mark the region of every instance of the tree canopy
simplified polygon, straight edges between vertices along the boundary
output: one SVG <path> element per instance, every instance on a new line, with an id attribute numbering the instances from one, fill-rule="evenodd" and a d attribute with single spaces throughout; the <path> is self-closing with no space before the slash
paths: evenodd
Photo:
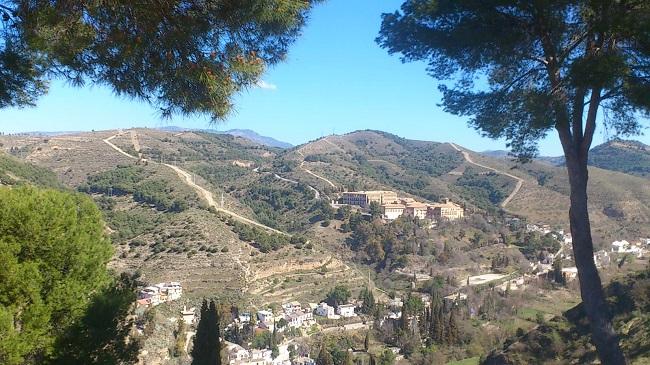
<path id="1" fill-rule="evenodd" d="M 569 215 L 575 261 L 580 280 L 581 294 L 590 323 L 593 339 L 602 362 L 609 364 L 624 364 L 625 360 L 607 312 L 607 307 L 598 271 L 593 260 L 593 246 L 587 201 L 588 156 L 601 109 L 605 127 L 618 134 L 627 135 L 640 132 L 639 117 L 650 113 L 650 2 L 634 0 L 549 0 L 527 1 L 479 0 L 406 0 L 400 11 L 384 15 L 378 42 L 391 53 L 401 53 L 403 61 L 427 61 L 429 75 L 441 80 L 454 80 L 454 86 L 440 85 L 445 110 L 456 115 L 469 117 L 469 123 L 485 136 L 506 139 L 511 150 L 524 161 L 537 154 L 537 141 L 553 130 L 557 132 L 564 151 L 571 190 Z"/>
<path id="2" fill-rule="evenodd" d="M 577 139 L 582 149 L 590 146 L 595 120 L 582 127 L 584 113 L 595 113 L 598 106 L 604 108 L 607 123 L 616 133 L 631 134 L 639 131 L 638 114 L 650 112 L 650 16 L 650 5 L 646 1 L 566 0 L 550 0 L 527 2 L 491 0 L 486 1 L 466 0 L 408 0 L 403 5 L 401 11 L 383 15 L 383 22 L 378 42 L 391 53 L 401 53 L 403 61 L 427 61 L 429 74 L 439 80 L 455 79 L 455 86 L 440 85 L 445 111 L 462 116 L 471 116 L 470 124 L 490 138 L 506 138 L 513 152 L 528 158 L 536 152 L 537 141 L 554 128 L 562 131 L 563 139 Z"/>
<path id="3" fill-rule="evenodd" d="M 46 363 L 54 356 L 55 342 L 64 335 L 84 316 L 93 299 L 93 294 L 109 286 L 111 279 L 106 267 L 112 253 L 112 248 L 105 234 L 100 212 L 90 198 L 79 194 L 73 194 L 51 190 L 40 190 L 30 187 L 10 188 L 0 188 L 0 290 L 0 363 L 9 365 L 26 363 Z"/>
<path id="4" fill-rule="evenodd" d="M 83 0 L 65 2 L 10 0 L 0 3 L 0 107 L 34 105 L 38 97 L 47 92 L 48 80 L 53 77 L 62 78 L 77 86 L 86 82 L 108 85 L 118 94 L 146 101 L 159 108 L 162 115 L 199 113 L 209 115 L 214 119 L 223 118 L 231 108 L 231 99 L 234 94 L 255 84 L 266 67 L 283 59 L 289 46 L 298 35 L 310 9 L 318 0 L 254 0 L 233 2 L 224 0 L 196 1 L 171 0 L 135 2 L 126 0 L 110 1 Z"/>

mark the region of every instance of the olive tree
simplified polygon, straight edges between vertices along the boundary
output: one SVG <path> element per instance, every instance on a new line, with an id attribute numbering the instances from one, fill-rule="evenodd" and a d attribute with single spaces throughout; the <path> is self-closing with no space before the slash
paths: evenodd
<path id="1" fill-rule="evenodd" d="M 524 161 L 537 153 L 537 141 L 553 131 L 558 135 L 564 152 L 570 185 L 570 207 L 569 216 L 574 252 L 584 307 L 590 323 L 592 338 L 602 362 L 606 364 L 620 364 L 625 362 L 616 333 L 612 327 L 599 275 L 593 260 L 593 247 L 587 202 L 588 156 L 597 124 L 601 124 L 622 135 L 640 132 L 640 118 L 650 112 L 650 2 L 641 0 L 546 0 L 524 1 L 486 0 L 407 0 L 397 12 L 384 14 L 378 43 L 390 53 L 400 53 L 403 61 L 427 61 L 429 75 L 446 82 L 439 87 L 443 95 L 442 104 L 447 112 L 471 118 L 469 124 L 488 137 L 506 139 L 511 150 Z"/>

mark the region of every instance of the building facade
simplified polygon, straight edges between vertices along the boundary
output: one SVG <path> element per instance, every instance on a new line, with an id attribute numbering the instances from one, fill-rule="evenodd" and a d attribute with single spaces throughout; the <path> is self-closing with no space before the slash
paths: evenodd
<path id="1" fill-rule="evenodd" d="M 448 199 L 444 199 L 442 203 L 438 203 L 433 205 L 428 208 L 427 214 L 431 219 L 439 221 L 452 221 L 464 218 L 464 211 L 463 207 L 457 204 L 452 202 Z"/>
<path id="2" fill-rule="evenodd" d="M 367 208 L 373 202 L 375 202 L 381 205 L 381 204 L 393 202 L 397 200 L 397 194 L 392 191 L 360 191 L 356 192 L 344 192 L 342 195 L 342 203 L 344 204 L 362 206 L 360 207 Z"/>
<path id="3" fill-rule="evenodd" d="M 397 219 L 399 217 L 403 214 L 406 207 L 405 205 L 397 203 L 389 203 L 381 205 L 382 213 L 384 219 L 391 220 Z"/>

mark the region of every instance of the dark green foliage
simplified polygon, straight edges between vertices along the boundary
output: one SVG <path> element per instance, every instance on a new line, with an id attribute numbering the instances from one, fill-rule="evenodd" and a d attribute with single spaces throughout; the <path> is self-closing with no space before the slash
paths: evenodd
<path id="1" fill-rule="evenodd" d="M 316 359 L 316 365 L 334 365 L 334 362 L 332 356 L 329 352 L 325 347 L 326 346 L 322 345 L 319 353 L 317 358 Z"/>
<path id="2" fill-rule="evenodd" d="M 517 240 L 516 244 L 520 247 L 521 252 L 531 261 L 536 261 L 540 252 L 545 251 L 555 253 L 560 247 L 560 243 L 555 236 L 551 233 L 544 235 L 542 235 L 536 232 L 519 232 L 517 236 Z"/>
<path id="3" fill-rule="evenodd" d="M 145 209 L 141 208 L 127 211 L 107 211 L 103 213 L 108 224 L 114 232 L 111 237 L 116 241 L 122 242 L 147 232 L 153 231 L 155 228 L 167 222 L 168 218 L 163 215 L 153 215 Z"/>
<path id="4" fill-rule="evenodd" d="M 337 285 L 329 291 L 326 296 L 325 301 L 328 304 L 335 307 L 343 304 L 347 304 L 351 296 L 350 290 L 347 286 L 343 285 Z"/>
<path id="5" fill-rule="evenodd" d="M 289 243 L 289 237 L 275 233 L 269 233 L 259 228 L 233 220 L 229 220 L 228 224 L 232 226 L 234 232 L 238 234 L 240 240 L 251 243 L 263 253 L 267 253 L 273 250 L 277 250 Z"/>
<path id="6" fill-rule="evenodd" d="M 315 154 L 313 155 L 309 155 L 304 158 L 304 161 L 309 162 L 318 162 L 331 163 L 333 159 L 329 156 L 321 154 Z"/>
<path id="7" fill-rule="evenodd" d="M 62 338 L 57 341 L 56 360 L 52 363 L 61 365 L 74 364 L 89 364 L 116 365 L 137 363 L 142 340 L 132 334 L 134 322 L 132 312 L 136 296 L 137 283 L 136 278 L 123 273 L 112 285 L 95 295 L 83 318 L 74 324 L 72 328 Z"/>
<path id="8" fill-rule="evenodd" d="M 566 277 L 565 279 L 562 269 L 563 269 L 562 258 L 558 257 L 554 260 L 553 265 L 553 278 L 556 283 L 562 285 L 566 285 Z"/>
<path id="9" fill-rule="evenodd" d="M 356 220 L 354 214 L 350 217 L 348 227 L 352 227 L 353 232 L 347 241 L 351 248 L 357 252 L 357 257 L 368 263 L 377 264 L 381 267 L 386 267 L 392 270 L 406 266 L 406 254 L 421 254 L 425 251 L 421 249 L 430 246 L 425 231 L 419 228 L 416 222 L 409 217 L 403 216 L 387 224 L 382 223 L 378 220 L 368 222 L 361 219 Z M 343 224 L 341 228 L 347 228 Z"/>
<path id="10" fill-rule="evenodd" d="M 459 329 L 456 320 L 456 310 L 452 309 L 450 312 L 448 324 L 446 334 L 446 342 L 451 345 L 455 345 L 459 343 L 460 337 Z"/>
<path id="11" fill-rule="evenodd" d="M 54 188 L 62 189 L 63 185 L 58 180 L 56 174 L 51 171 L 20 160 L 4 153 L 0 152 L 0 185 L 18 185 L 28 183 L 41 187 Z M 2 104 L 0 100 L 0 108 Z"/>
<path id="12" fill-rule="evenodd" d="M 107 195 L 121 195 L 132 194 L 135 201 L 155 206 L 157 209 L 165 211 L 180 212 L 187 209 L 189 206 L 188 200 L 195 198 L 189 196 L 175 197 L 174 188 L 170 187 L 166 181 L 162 180 L 152 180 L 146 179 L 154 173 L 139 166 L 119 166 L 115 169 L 93 175 L 88 177 L 87 183 L 80 186 L 78 190 L 89 193 L 99 193 Z"/>
<path id="13" fill-rule="evenodd" d="M 320 201 L 314 202 L 314 193 L 304 185 L 300 184 L 287 187 L 278 184 L 276 179 L 271 176 L 267 176 L 255 183 L 254 187 L 247 189 L 236 194 L 240 201 L 251 208 L 259 222 L 274 228 L 286 228 L 291 231 L 296 231 L 306 227 L 309 223 L 309 219 L 307 219 L 307 212 L 316 216 L 310 220 L 322 220 L 323 210 Z M 326 211 L 327 216 L 332 216 L 334 212 Z"/>
<path id="14" fill-rule="evenodd" d="M 376 308 L 376 304 L 374 296 L 372 291 L 367 286 L 359 293 L 359 300 L 363 302 L 359 311 L 359 312 L 364 314 L 371 315 L 375 313 Z"/>
<path id="15" fill-rule="evenodd" d="M 396 355 L 389 349 L 385 349 L 378 358 L 377 361 L 377 365 L 392 365 L 394 364 L 396 359 Z"/>
<path id="16" fill-rule="evenodd" d="M 255 335 L 253 338 L 251 346 L 254 348 L 259 349 L 264 349 L 268 347 L 271 342 L 271 336 L 272 336 L 271 332 L 267 331 L 263 331 Z"/>
<path id="17" fill-rule="evenodd" d="M 118 165 L 115 169 L 89 176 L 86 185 L 82 185 L 79 190 L 89 193 L 98 193 L 110 195 L 122 195 L 131 194 L 135 193 L 136 185 L 151 175 L 152 171 L 145 170 L 144 168 L 136 166 Z"/>
<path id="18" fill-rule="evenodd" d="M 54 75 L 71 80 L 75 85 L 89 82 L 108 85 L 117 93 L 149 102 L 158 107 L 163 115 L 201 113 L 220 120 L 230 111 L 232 95 L 254 85 L 266 67 L 283 60 L 289 46 L 298 35 L 308 13 L 315 1 L 251 1 L 232 4 L 219 1 L 205 1 L 188 6 L 183 2 L 169 1 L 156 4 L 158 11 L 151 13 L 151 4 L 136 4 L 130 1 L 106 2 L 83 2 L 64 7 L 48 2 L 33 3 L 19 0 L 4 1 L 0 10 L 0 65 L 3 72 L 0 76 L 0 107 L 30 105 L 47 89 L 45 79 Z"/>
<path id="19" fill-rule="evenodd" d="M 37 359 L 40 364 L 52 359 L 55 342 L 73 329 L 86 314 L 93 315 L 87 312 L 88 308 L 103 307 L 101 294 L 93 304 L 93 293 L 101 293 L 111 282 L 106 267 L 112 253 L 111 245 L 105 234 L 100 212 L 90 198 L 82 195 L 24 187 L 9 189 L 0 187 L 0 276 L 2 283 L 0 287 L 0 363 L 10 365 L 23 363 L 25 359 Z M 92 323 L 110 326 L 102 321 L 105 317 L 91 319 Z M 92 328 L 85 328 L 88 337 L 93 337 Z"/>
<path id="20" fill-rule="evenodd" d="M 485 209 L 493 209 L 501 203 L 510 193 L 514 188 L 514 184 L 511 178 L 492 172 L 484 173 L 480 173 L 475 169 L 468 167 L 463 173 L 463 175 L 457 179 L 454 185 L 458 187 L 459 193 L 462 197 L 479 207 Z"/>
<path id="21" fill-rule="evenodd" d="M 209 302 L 204 299 L 201 309 L 200 318 L 194 339 L 192 351 L 192 365 L 221 365 L 221 359 L 220 324 L 219 323 L 220 317 L 214 301 Z"/>

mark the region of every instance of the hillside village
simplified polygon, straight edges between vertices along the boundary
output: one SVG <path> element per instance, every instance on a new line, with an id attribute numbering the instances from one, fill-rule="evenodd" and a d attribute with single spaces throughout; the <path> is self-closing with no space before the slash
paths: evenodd
<path id="1" fill-rule="evenodd" d="M 196 310 L 202 297 L 217 297 L 222 304 L 224 357 L 233 365 L 314 365 L 322 342 L 338 338 L 347 339 L 333 348 L 344 349 L 360 361 L 369 362 L 369 355 L 404 360 L 411 355 L 402 334 L 420 327 L 421 344 L 444 349 L 436 354 L 447 361 L 473 359 L 500 344 L 519 330 L 529 330 L 576 304 L 576 269 L 572 260 L 571 236 L 559 223 L 531 224 L 540 221 L 497 208 L 512 190 L 501 193 L 493 172 L 470 175 L 482 188 L 473 190 L 453 182 L 466 176 L 463 164 L 448 166 L 439 175 L 449 189 L 421 196 L 403 184 L 392 190 L 361 190 L 386 185 L 371 181 L 352 191 L 338 192 L 327 183 L 358 179 L 347 171 L 356 165 L 344 157 L 329 154 L 302 165 L 290 162 L 302 157 L 292 150 L 280 152 L 227 137 L 190 133 L 174 134 L 152 130 L 98 132 L 91 135 L 47 138 L 26 136 L 2 139 L 5 148 L 59 173 L 64 182 L 95 199 L 106 215 L 117 251 L 112 265 L 123 270 L 142 270 L 144 277 L 136 298 L 138 332 L 145 342 L 141 364 L 169 364 L 187 358 L 200 317 Z M 650 249 L 650 240 L 619 230 L 594 253 L 594 261 L 606 276 L 644 264 Z M 458 334 L 448 340 L 430 332 L 434 321 L 426 315 L 436 307 L 446 327 L 458 327 Z M 483 186 L 495 186 L 489 193 L 498 199 L 490 209 L 474 206 L 472 197 L 482 193 Z M 533 179 L 529 178 L 512 200 L 515 207 L 529 193 Z M 90 151 L 103 151 L 93 168 L 85 162 Z M 308 146 L 321 156 L 326 143 L 319 140 Z M 350 293 L 335 303 L 328 296 L 337 290 Z M 173 341 L 183 338 L 183 351 L 170 351 Z M 331 137 L 331 142 L 352 149 L 342 137 Z M 369 350 L 363 350 L 363 336 L 371 336 Z M 62 166 L 63 156 L 79 165 Z M 218 168 L 208 169 L 202 159 L 210 160 Z M 7 182 L 22 176 L 13 172 Z M 460 154 L 451 147 L 443 153 Z M 514 189 L 514 184 L 504 183 L 503 188 Z M 176 326 L 179 319 L 184 323 L 182 331 Z M 249 193 L 257 200 L 245 200 Z M 345 137 L 357 141 L 359 135 Z M 384 143 L 394 143 L 371 135 Z M 278 338 L 274 345 L 268 337 Z"/>

